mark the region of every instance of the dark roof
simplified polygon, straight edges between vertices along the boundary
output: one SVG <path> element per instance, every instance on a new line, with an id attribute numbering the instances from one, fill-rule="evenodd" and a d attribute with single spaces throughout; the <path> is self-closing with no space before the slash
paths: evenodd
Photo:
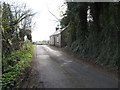
<path id="1" fill-rule="evenodd" d="M 64 29 L 63 27 L 63 29 L 59 29 L 54 32 L 51 36 L 59 34 L 66 29 Z"/>

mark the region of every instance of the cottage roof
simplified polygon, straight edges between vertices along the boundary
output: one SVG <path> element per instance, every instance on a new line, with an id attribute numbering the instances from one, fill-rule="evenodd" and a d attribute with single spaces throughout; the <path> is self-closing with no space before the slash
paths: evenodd
<path id="1" fill-rule="evenodd" d="M 59 34 L 66 29 L 59 29 L 55 31 L 51 36 Z"/>

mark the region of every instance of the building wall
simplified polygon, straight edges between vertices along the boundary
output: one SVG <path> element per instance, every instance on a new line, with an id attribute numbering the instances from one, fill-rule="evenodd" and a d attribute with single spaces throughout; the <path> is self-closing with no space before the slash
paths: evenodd
<path id="1" fill-rule="evenodd" d="M 50 36 L 50 43 L 49 41 L 50 45 L 55 45 L 55 37 L 54 36 Z"/>
<path id="2" fill-rule="evenodd" d="M 63 47 L 67 45 L 65 44 L 67 44 L 65 40 L 66 38 L 66 31 L 68 30 L 63 30 L 61 33 L 50 36 L 50 45 L 56 46 L 59 47 Z"/>
<path id="3" fill-rule="evenodd" d="M 58 34 L 54 36 L 55 38 L 55 46 L 61 47 L 61 34 Z"/>
<path id="4" fill-rule="evenodd" d="M 52 45 L 56 46 L 61 47 L 61 34 L 56 34 L 58 35 L 54 35 L 50 36 L 50 45 Z"/>

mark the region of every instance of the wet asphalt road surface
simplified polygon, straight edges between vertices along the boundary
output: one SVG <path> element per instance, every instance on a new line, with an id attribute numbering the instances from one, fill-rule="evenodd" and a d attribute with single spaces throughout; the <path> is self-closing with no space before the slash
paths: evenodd
<path id="1" fill-rule="evenodd" d="M 33 82 L 36 85 L 36 89 L 38 87 L 39 89 L 42 85 L 42 88 L 117 88 L 118 86 L 118 82 L 104 75 L 98 71 L 95 71 L 91 69 L 85 65 L 79 63 L 64 55 L 59 51 L 51 48 L 46 45 L 37 45 L 35 48 L 35 57 L 34 59 L 36 63 L 35 64 L 34 70 L 36 70 L 36 73 L 33 74 L 36 74 L 32 76 L 34 76 L 34 79 L 33 80 L 29 80 L 32 82 L 30 85 L 30 81 L 29 84 L 31 87 L 32 85 Z"/>

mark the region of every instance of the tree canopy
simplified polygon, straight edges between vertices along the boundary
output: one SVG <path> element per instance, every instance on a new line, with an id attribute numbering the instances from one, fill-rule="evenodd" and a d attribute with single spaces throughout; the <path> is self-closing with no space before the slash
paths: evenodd
<path id="1" fill-rule="evenodd" d="M 102 63 L 109 65 L 112 65 L 116 67 L 118 69 L 120 65 L 117 64 L 119 64 L 118 59 L 119 58 L 118 53 L 118 41 L 119 37 L 118 36 L 118 32 L 120 29 L 120 18 L 119 20 L 120 12 L 120 3 L 118 2 L 67 2 L 66 5 L 67 5 L 67 9 L 66 12 L 61 20 L 61 24 L 62 28 L 67 27 L 66 30 L 66 34 L 64 34 L 65 42 L 66 47 L 70 48 L 68 49 L 75 53 L 79 53 L 81 57 L 86 58 L 87 58 L 90 60 L 96 60 L 95 62 L 99 63 L 103 62 Z"/>
<path id="2" fill-rule="evenodd" d="M 3 6 L 2 9 L 3 10 L 2 17 L 2 28 L 3 26 L 2 34 L 3 50 L 3 55 L 6 56 L 6 55 L 12 53 L 10 52 L 20 48 L 21 45 L 24 40 L 24 37 L 27 36 L 28 40 L 32 41 L 31 30 L 32 17 L 34 16 L 34 13 L 32 13 L 32 10 L 28 9 L 27 11 L 26 6 L 26 5 L 21 6 L 24 8 L 22 8 L 19 6 L 15 6 L 15 5 L 13 6 L 9 4 L 4 2 L 2 6 Z"/>

